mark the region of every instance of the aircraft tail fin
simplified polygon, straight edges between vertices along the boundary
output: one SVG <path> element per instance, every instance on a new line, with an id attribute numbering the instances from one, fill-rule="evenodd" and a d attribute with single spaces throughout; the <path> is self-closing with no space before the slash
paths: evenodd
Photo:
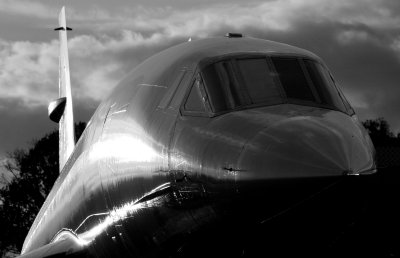
<path id="1" fill-rule="evenodd" d="M 75 143 L 74 126 L 73 111 L 71 89 L 69 65 L 67 42 L 67 31 L 71 29 L 66 26 L 65 7 L 62 7 L 59 16 L 59 27 L 54 30 L 59 31 L 60 51 L 59 60 L 59 98 L 51 102 L 48 109 L 50 119 L 55 122 L 59 123 L 59 166 L 61 171 L 74 149 Z"/>

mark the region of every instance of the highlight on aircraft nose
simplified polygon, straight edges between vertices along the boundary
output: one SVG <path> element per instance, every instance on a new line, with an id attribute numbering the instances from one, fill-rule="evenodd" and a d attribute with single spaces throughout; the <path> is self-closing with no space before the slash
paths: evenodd
<path id="1" fill-rule="evenodd" d="M 289 118 L 274 125 L 260 131 L 246 144 L 241 153 L 239 161 L 240 167 L 246 172 L 241 174 L 243 179 L 293 178 L 335 176 L 346 174 L 355 174 L 374 169 L 373 148 L 362 130 L 349 117 L 342 114 L 336 113 L 326 117 L 315 117 L 305 116 Z"/>

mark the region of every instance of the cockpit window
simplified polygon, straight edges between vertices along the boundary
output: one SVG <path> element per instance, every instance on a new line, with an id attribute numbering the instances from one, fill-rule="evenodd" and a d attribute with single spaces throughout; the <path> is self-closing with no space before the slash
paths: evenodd
<path id="1" fill-rule="evenodd" d="M 290 58 L 272 57 L 272 60 L 280 81 L 288 98 L 309 101 L 316 101 L 315 97 L 313 94 L 304 72 L 298 59 Z"/>
<path id="2" fill-rule="evenodd" d="M 311 80 L 315 87 L 321 100 L 322 104 L 335 107 L 342 111 L 347 111 L 341 99 L 338 95 L 338 92 L 332 80 L 328 71 L 320 64 L 310 60 L 304 60 L 305 66 L 307 70 Z"/>
<path id="3" fill-rule="evenodd" d="M 273 72 L 269 68 L 266 58 L 254 58 L 250 59 L 238 59 L 237 62 L 239 70 L 240 70 L 244 85 L 248 93 L 250 98 L 251 104 L 264 103 L 272 102 L 281 100 L 281 96 L 273 77 L 274 76 Z"/>
<path id="4" fill-rule="evenodd" d="M 202 96 L 201 91 L 202 84 L 201 82 L 201 78 L 197 77 L 192 87 L 186 102 L 185 105 L 185 110 L 195 112 L 205 112 L 206 110 L 205 106 L 205 102 Z"/>
<path id="5" fill-rule="evenodd" d="M 231 83 L 230 81 L 231 77 L 229 76 L 227 71 L 224 66 L 220 63 L 216 63 L 213 65 L 211 65 L 205 68 L 202 73 L 204 78 L 210 100 L 212 104 L 213 110 L 214 112 L 218 112 L 223 111 L 229 109 L 233 109 L 234 107 L 230 102 L 231 95 L 227 91 L 225 87 Z"/>
<path id="6" fill-rule="evenodd" d="M 251 106 L 269 105 L 273 105 L 281 103 L 290 103 L 317 106 L 338 110 L 349 113 L 353 112 L 350 106 L 341 95 L 328 71 L 323 65 L 316 61 L 305 58 L 297 57 L 265 56 L 261 55 L 246 57 L 241 56 L 229 58 L 203 66 L 198 76 L 201 81 L 201 87 L 194 92 L 196 87 L 192 87 L 190 94 L 184 106 L 186 110 L 205 112 L 211 111 L 214 114 Z"/>

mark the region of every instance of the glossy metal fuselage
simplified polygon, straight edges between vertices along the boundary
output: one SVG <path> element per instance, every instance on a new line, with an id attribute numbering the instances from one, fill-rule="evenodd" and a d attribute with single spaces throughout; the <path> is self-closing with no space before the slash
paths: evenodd
<path id="1" fill-rule="evenodd" d="M 186 43 L 163 52 L 147 60 L 130 74 L 99 107 L 87 127 L 40 212 L 25 242 L 23 252 L 28 252 L 46 244 L 59 241 L 67 234 L 74 236 L 87 254 L 97 256 L 125 255 L 148 256 L 204 256 L 209 248 L 225 254 L 240 255 L 246 250 L 254 250 L 255 239 L 274 238 L 267 232 L 273 232 L 269 225 L 281 217 L 288 216 L 288 222 L 300 218 L 311 218 L 310 213 L 319 210 L 320 219 L 310 220 L 319 223 L 325 218 L 332 216 L 331 226 L 349 218 L 351 207 L 357 203 L 356 180 L 348 176 L 375 169 L 372 143 L 356 118 L 342 112 L 318 107 L 285 103 L 268 106 L 254 106 L 213 116 L 192 116 L 181 112 L 182 104 L 187 95 L 200 60 L 237 53 L 278 53 L 318 58 L 309 52 L 285 45 L 253 39 L 231 39 L 225 38 Z M 324 213 L 316 207 L 325 207 Z"/>

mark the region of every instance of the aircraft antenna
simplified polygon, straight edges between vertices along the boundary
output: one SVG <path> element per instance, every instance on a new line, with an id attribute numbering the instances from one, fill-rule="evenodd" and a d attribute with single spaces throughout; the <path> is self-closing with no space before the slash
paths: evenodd
<path id="1" fill-rule="evenodd" d="M 71 89 L 69 65 L 67 42 L 67 31 L 72 29 L 66 26 L 65 6 L 63 6 L 59 14 L 59 27 L 54 29 L 59 32 L 60 49 L 59 58 L 59 98 L 50 103 L 48 109 L 50 119 L 59 124 L 59 165 L 60 173 L 74 149 L 75 143 L 74 127 L 73 110 Z"/>

